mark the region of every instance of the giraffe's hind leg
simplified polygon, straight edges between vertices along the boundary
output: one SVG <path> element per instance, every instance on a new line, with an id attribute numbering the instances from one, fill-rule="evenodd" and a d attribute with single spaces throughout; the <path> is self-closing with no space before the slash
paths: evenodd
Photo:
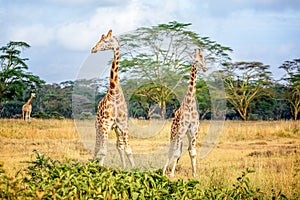
<path id="1" fill-rule="evenodd" d="M 172 176 L 173 177 L 175 173 L 175 169 L 178 162 L 182 153 L 182 138 L 180 138 L 178 137 L 176 144 L 176 148 L 174 154 L 174 160 L 173 167 L 172 167 L 170 176 Z"/>
<path id="2" fill-rule="evenodd" d="M 173 156 L 174 152 L 174 148 L 176 141 L 174 138 L 170 143 L 170 145 L 168 153 L 168 157 L 164 166 L 163 170 L 163 174 L 165 174 L 165 172 L 168 166 L 170 161 Z"/>
<path id="3" fill-rule="evenodd" d="M 171 176 L 174 176 L 175 169 L 179 159 L 182 153 L 182 141 L 183 137 L 187 131 L 188 127 L 185 125 L 181 124 L 181 125 L 178 129 L 177 142 L 175 147 L 174 158 L 174 162 L 171 172 Z"/>
<path id="4" fill-rule="evenodd" d="M 163 174 L 165 174 L 165 172 L 174 154 L 174 153 L 175 144 L 179 144 L 178 143 L 177 139 L 178 135 L 179 121 L 180 117 L 180 109 L 175 112 L 175 116 L 173 120 L 172 121 L 170 137 L 170 145 L 168 153 L 168 156 L 165 165 L 163 169 Z"/>

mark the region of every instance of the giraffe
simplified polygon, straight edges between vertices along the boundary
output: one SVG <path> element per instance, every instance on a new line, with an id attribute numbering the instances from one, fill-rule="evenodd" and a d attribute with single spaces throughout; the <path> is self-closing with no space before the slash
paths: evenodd
<path id="1" fill-rule="evenodd" d="M 32 104 L 31 106 L 32 100 L 33 98 L 37 98 L 36 97 L 35 93 L 31 93 L 31 97 L 29 99 L 22 107 L 22 117 L 25 121 L 30 122 L 30 116 L 32 109 Z"/>
<path id="2" fill-rule="evenodd" d="M 120 57 L 120 46 L 118 38 L 116 36 L 112 36 L 112 30 L 109 30 L 106 36 L 103 34 L 99 42 L 98 41 L 91 51 L 93 53 L 97 53 L 98 51 L 113 50 L 114 54 L 114 57 L 110 71 L 110 85 L 106 95 L 98 104 L 98 109 L 96 117 L 96 121 L 95 125 L 96 129 L 96 141 L 94 153 L 94 160 L 100 150 L 100 164 L 103 165 L 105 157 L 107 153 L 108 134 L 110 130 L 114 130 L 117 136 L 117 141 L 116 145 L 119 153 L 123 167 L 124 169 L 126 165 L 125 162 L 125 153 L 132 167 L 135 165 L 134 162 L 131 149 L 128 142 L 128 114 L 126 102 L 119 82 L 118 75 L 118 69 Z"/>
<path id="3" fill-rule="evenodd" d="M 172 157 L 174 156 L 174 163 L 171 172 L 171 176 L 174 176 L 175 168 L 178 161 L 181 155 L 182 151 L 182 140 L 185 134 L 187 134 L 189 145 L 188 149 L 192 165 L 193 175 L 195 178 L 196 174 L 196 140 L 198 132 L 199 120 L 197 109 L 195 96 L 196 88 L 196 78 L 197 68 L 201 68 L 204 73 L 207 69 L 205 66 L 204 60 L 201 49 L 194 49 L 194 55 L 190 75 L 190 79 L 188 89 L 186 94 L 181 104 L 179 109 L 175 112 L 175 116 L 172 122 L 171 129 L 170 140 L 170 144 L 167 161 L 163 169 L 163 173 L 165 174 L 166 169 Z"/>

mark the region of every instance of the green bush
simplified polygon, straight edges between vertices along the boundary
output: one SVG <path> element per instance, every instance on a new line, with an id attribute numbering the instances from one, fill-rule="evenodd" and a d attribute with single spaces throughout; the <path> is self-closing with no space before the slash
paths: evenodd
<path id="1" fill-rule="evenodd" d="M 58 119 L 61 120 L 66 118 L 60 113 L 56 111 L 55 111 L 49 114 L 50 119 L 51 118 L 54 119 Z"/>
<path id="2" fill-rule="evenodd" d="M 82 120 L 88 120 L 93 119 L 96 117 L 90 112 L 83 112 L 79 115 L 79 119 Z"/>
<path id="3" fill-rule="evenodd" d="M 40 112 L 33 113 L 31 116 L 31 117 L 41 119 L 49 119 L 50 117 L 47 113 L 39 111 Z"/>
<path id="4" fill-rule="evenodd" d="M 62 162 L 44 156 L 35 151 L 36 155 L 36 159 L 30 162 L 24 172 L 18 172 L 14 178 L 7 176 L 0 165 L 0 199 L 30 199 L 264 199 L 263 193 L 256 189 L 252 188 L 247 174 L 255 172 L 250 170 L 244 171 L 231 188 L 224 188 L 212 185 L 207 188 L 201 188 L 200 182 L 196 180 L 183 181 L 182 178 L 176 181 L 172 181 L 162 174 L 162 169 L 149 172 L 141 172 L 136 170 L 128 171 L 124 171 L 111 169 L 100 166 L 97 161 L 93 160 L 86 163 L 80 163 L 69 160 Z M 276 194 L 276 199 L 287 199 L 283 194 Z"/>
<path id="5" fill-rule="evenodd" d="M 52 113 L 48 114 L 44 112 L 37 112 L 33 114 L 32 113 L 32 117 L 42 119 L 57 119 L 61 120 L 66 118 L 60 113 L 56 111 L 53 111 L 55 112 L 50 112 Z"/>

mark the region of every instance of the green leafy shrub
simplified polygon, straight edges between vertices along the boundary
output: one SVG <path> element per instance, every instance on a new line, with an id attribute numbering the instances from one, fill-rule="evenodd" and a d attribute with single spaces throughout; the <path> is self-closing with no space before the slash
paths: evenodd
<path id="1" fill-rule="evenodd" d="M 45 119 L 49 119 L 50 117 L 47 113 L 40 111 L 35 113 L 34 113 L 30 116 L 34 118 Z"/>
<path id="2" fill-rule="evenodd" d="M 13 178 L 6 175 L 0 164 L 0 199 L 30 199 L 264 199 L 263 193 L 256 189 L 252 188 L 247 174 L 255 172 L 247 169 L 230 188 L 226 188 L 212 185 L 208 188 L 201 188 L 201 183 L 197 180 L 184 181 L 182 178 L 176 181 L 172 181 L 162 174 L 162 169 L 148 172 L 142 172 L 135 170 L 128 171 L 116 170 L 100 166 L 95 159 L 86 163 L 80 163 L 69 160 L 61 162 L 42 155 L 35 151 L 36 155 L 36 160 L 28 162 L 29 165 L 24 172 L 18 172 Z M 279 198 L 284 199 L 285 196 L 276 194 Z"/>
<path id="3" fill-rule="evenodd" d="M 55 119 L 59 119 L 60 120 L 65 119 L 64 116 L 60 113 L 56 111 L 52 112 L 49 114 L 49 116 L 50 118 Z"/>
<path id="4" fill-rule="evenodd" d="M 93 114 L 90 112 L 83 112 L 79 115 L 79 119 L 82 120 L 87 120 L 94 119 L 95 118 Z"/>

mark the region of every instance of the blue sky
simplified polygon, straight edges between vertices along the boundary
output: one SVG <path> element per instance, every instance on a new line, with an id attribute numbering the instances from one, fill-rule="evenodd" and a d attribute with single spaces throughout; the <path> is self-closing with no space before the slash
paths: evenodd
<path id="1" fill-rule="evenodd" d="M 272 72 L 276 79 L 284 73 L 277 68 L 285 61 L 300 58 L 300 1 L 296 0 L 187 0 L 103 0 L 29 0 L 25 1 L 19 0 L 0 0 L 0 46 L 4 46 L 10 41 L 24 41 L 30 44 L 31 48 L 26 50 L 22 56 L 29 58 L 28 65 L 31 72 L 50 83 L 68 80 L 74 80 L 82 64 L 90 53 L 91 48 L 98 40 L 102 33 L 106 33 L 111 28 L 116 35 L 131 31 L 142 26 L 151 26 L 172 21 L 191 23 L 190 29 L 202 36 L 207 36 L 225 46 L 229 46 L 234 50 L 231 56 L 234 61 L 258 61 L 271 66 Z"/>

